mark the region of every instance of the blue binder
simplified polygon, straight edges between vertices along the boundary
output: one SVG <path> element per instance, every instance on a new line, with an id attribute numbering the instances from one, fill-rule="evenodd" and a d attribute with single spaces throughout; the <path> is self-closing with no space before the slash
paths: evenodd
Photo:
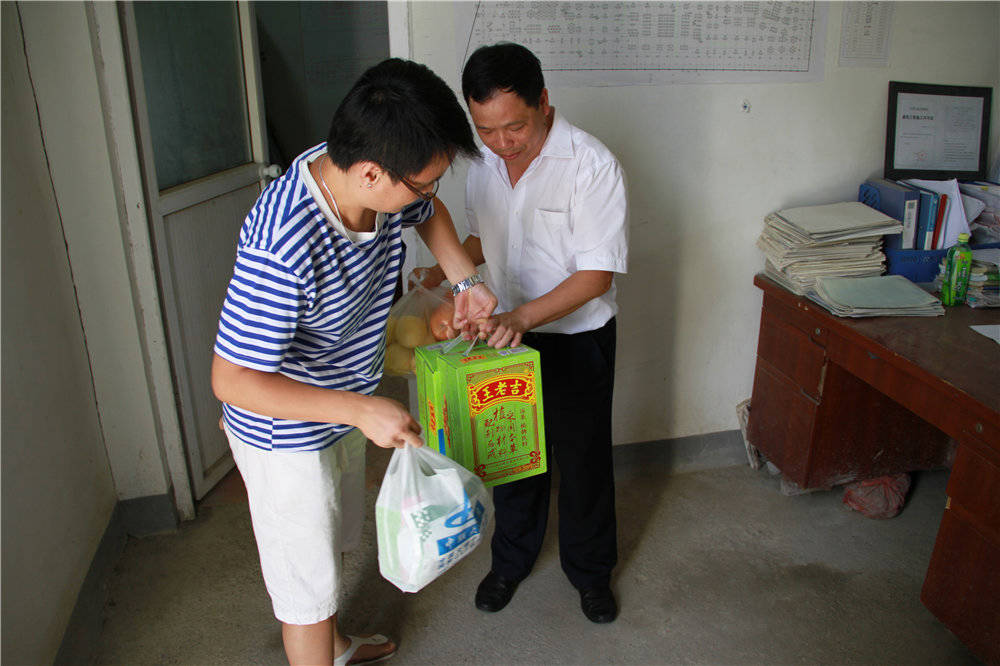
<path id="1" fill-rule="evenodd" d="M 916 234 L 914 249 L 922 250 L 933 249 L 933 239 L 934 227 L 937 217 L 938 202 L 939 198 L 937 193 L 903 182 L 898 183 L 918 193 L 920 198 L 918 209 L 918 214 Z"/>
<path id="2" fill-rule="evenodd" d="M 914 249 L 918 223 L 919 193 L 910 188 L 883 178 L 871 178 L 859 187 L 858 200 L 903 223 L 903 233 L 886 235 L 884 240 L 886 248 L 897 249 Z"/>

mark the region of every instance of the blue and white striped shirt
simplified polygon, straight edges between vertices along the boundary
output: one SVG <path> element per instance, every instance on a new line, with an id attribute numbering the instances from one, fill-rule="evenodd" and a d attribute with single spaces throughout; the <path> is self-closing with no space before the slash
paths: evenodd
<path id="1" fill-rule="evenodd" d="M 373 236 L 354 243 L 332 227 L 301 176 L 308 162 L 325 152 L 325 142 L 301 154 L 286 173 L 266 188 L 248 214 L 241 230 L 233 276 L 221 312 L 214 352 L 231 363 L 266 372 L 278 372 L 306 384 L 366 394 L 373 393 L 381 378 L 384 364 L 386 321 L 403 261 L 402 227 L 418 224 L 434 214 L 433 204 L 419 200 L 379 223 Z M 266 450 L 314 450 L 326 448 L 352 429 L 348 425 L 276 419 L 226 404 L 222 406 L 227 427 L 243 442 Z"/>

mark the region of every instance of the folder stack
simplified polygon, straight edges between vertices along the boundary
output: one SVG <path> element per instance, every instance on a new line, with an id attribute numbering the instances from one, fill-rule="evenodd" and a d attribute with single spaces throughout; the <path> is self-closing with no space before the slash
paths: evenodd
<path id="1" fill-rule="evenodd" d="M 904 228 L 899 221 L 860 202 L 845 202 L 833 204 L 792 208 L 779 211 L 766 216 L 764 229 L 756 244 L 766 255 L 765 274 L 795 293 L 805 295 L 814 289 L 818 277 L 866 277 L 882 275 L 885 264 L 885 257 L 882 251 L 882 236 L 886 234 L 900 234 Z"/>
<path id="2" fill-rule="evenodd" d="M 972 307 L 1000 307 L 1000 272 L 996 263 L 987 262 L 973 259 L 970 276 L 970 280 L 966 296 L 966 303 Z"/>
<path id="3" fill-rule="evenodd" d="M 944 314 L 944 308 L 939 300 L 904 277 L 896 275 L 860 278 L 837 278 L 821 277 L 817 279 L 815 291 L 809 297 L 837 316 L 852 317 L 897 316 L 939 316 Z"/>

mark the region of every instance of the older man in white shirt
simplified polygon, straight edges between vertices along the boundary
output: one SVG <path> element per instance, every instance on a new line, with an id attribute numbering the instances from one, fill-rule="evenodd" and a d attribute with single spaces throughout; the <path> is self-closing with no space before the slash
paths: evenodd
<path id="1" fill-rule="evenodd" d="M 476 264 L 487 263 L 491 288 L 500 300 L 488 342 L 495 347 L 524 343 L 540 351 L 545 405 L 545 432 L 550 458 L 560 469 L 558 499 L 560 560 L 568 579 L 580 592 L 582 611 L 592 622 L 613 622 L 619 609 L 609 583 L 617 554 L 611 424 L 617 309 L 614 274 L 627 271 L 627 206 L 623 170 L 615 157 L 599 140 L 570 124 L 550 106 L 538 58 L 523 46 L 505 43 L 477 49 L 463 70 L 463 92 L 477 131 L 485 145 L 480 162 L 470 165 L 466 193 L 470 235 L 463 244 Z M 519 583 L 528 576 L 541 549 L 547 522 L 551 472 L 495 487 L 496 529 L 492 542 L 492 568 L 476 590 L 476 606 L 493 613 L 507 606 Z M 426 274 L 425 285 L 441 283 L 443 275 L 437 265 Z"/>

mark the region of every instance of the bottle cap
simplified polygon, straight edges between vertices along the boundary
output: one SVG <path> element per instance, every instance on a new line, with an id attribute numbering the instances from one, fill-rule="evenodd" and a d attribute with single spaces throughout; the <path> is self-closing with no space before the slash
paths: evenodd
<path id="1" fill-rule="evenodd" d="M 963 243 L 967 242 L 969 239 L 969 234 L 965 233 L 960 233 L 958 236 L 958 242 Z"/>

